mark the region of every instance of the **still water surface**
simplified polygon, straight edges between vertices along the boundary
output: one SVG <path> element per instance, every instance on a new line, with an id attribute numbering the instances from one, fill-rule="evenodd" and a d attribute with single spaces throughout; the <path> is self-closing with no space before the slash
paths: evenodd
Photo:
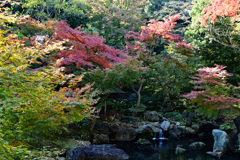
<path id="1" fill-rule="evenodd" d="M 115 142 L 116 145 L 117 143 L 117 148 L 123 149 L 129 156 L 131 160 L 218 160 L 218 158 L 215 158 L 210 155 L 206 154 L 207 151 L 212 151 L 213 145 L 213 138 L 210 134 L 209 136 L 188 138 L 184 138 L 177 140 L 172 140 L 152 141 L 152 145 L 150 146 L 144 147 L 140 147 L 135 144 L 136 143 L 130 142 Z M 206 145 L 203 149 L 199 150 L 194 150 L 188 147 L 193 142 L 197 142 L 195 141 L 201 141 L 205 143 Z M 223 158 L 220 159 L 222 160 L 240 160 L 240 154 L 224 154 Z M 185 153 L 181 154 L 175 154 L 175 149 L 178 145 L 182 145 L 182 148 L 188 149 Z"/>

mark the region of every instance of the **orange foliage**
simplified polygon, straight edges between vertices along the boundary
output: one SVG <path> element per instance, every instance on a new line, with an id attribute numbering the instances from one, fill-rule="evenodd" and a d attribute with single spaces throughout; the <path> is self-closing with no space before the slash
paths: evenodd
<path id="1" fill-rule="evenodd" d="M 211 5 L 207 7 L 203 10 L 203 14 L 204 13 L 200 19 L 201 25 L 207 27 L 208 25 L 206 21 L 209 19 L 211 19 L 211 23 L 213 23 L 213 24 L 217 21 L 218 17 L 229 17 L 234 21 L 238 19 L 239 18 L 240 6 L 240 0 L 209 0 L 211 3 Z"/>

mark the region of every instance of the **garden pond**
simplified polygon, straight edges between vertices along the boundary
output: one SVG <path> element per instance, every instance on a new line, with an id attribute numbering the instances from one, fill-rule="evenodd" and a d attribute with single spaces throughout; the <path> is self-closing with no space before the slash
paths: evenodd
<path id="1" fill-rule="evenodd" d="M 160 140 L 156 140 L 152 141 L 152 145 L 148 146 L 140 146 L 133 142 L 114 142 L 114 144 L 118 145 L 115 147 L 122 149 L 129 155 L 130 159 L 131 160 L 217 160 L 218 158 L 213 157 L 210 155 L 206 154 L 207 151 L 212 151 L 214 139 L 213 139 L 212 135 L 206 135 L 202 137 L 187 137 L 179 139 Z M 240 160 L 240 154 L 238 153 L 231 154 L 229 153 L 225 153 L 221 159 L 222 160 Z M 196 141 L 200 141 L 206 144 L 206 146 L 201 149 L 195 150 L 190 148 L 189 145 L 194 142 L 198 142 Z M 177 146 L 178 145 L 182 145 L 181 147 L 188 150 L 184 153 L 180 154 L 175 154 L 175 150 Z"/>

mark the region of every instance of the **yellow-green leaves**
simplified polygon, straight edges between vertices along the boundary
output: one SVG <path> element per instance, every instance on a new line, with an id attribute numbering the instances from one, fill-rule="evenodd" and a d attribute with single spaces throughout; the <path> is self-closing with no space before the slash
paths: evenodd
<path id="1" fill-rule="evenodd" d="M 44 47 L 32 45 L 33 46 L 26 46 L 25 43 L 26 38 L 23 40 L 19 40 L 17 34 L 10 34 L 10 31 L 1 29 L 0 30 L 0 159 L 23 159 L 27 157 L 37 156 L 37 154 L 27 150 L 25 141 L 33 132 L 33 137 L 36 138 L 36 135 L 47 136 L 54 136 L 54 133 L 60 133 L 59 127 L 66 125 L 75 121 L 79 121 L 89 115 L 90 106 L 97 102 L 93 98 L 97 93 L 90 93 L 91 85 L 88 85 L 84 88 L 79 89 L 77 83 L 81 81 L 81 77 L 74 79 L 72 85 L 73 89 L 66 88 L 56 91 L 55 87 L 62 82 L 70 81 L 75 75 L 65 76 L 57 67 L 53 60 L 47 63 L 48 65 L 41 68 L 30 69 L 30 64 L 38 61 L 35 59 L 51 54 L 52 51 L 58 51 L 63 49 L 62 42 L 45 42 Z M 73 96 L 67 98 L 65 95 L 67 90 L 71 90 Z M 0 19 L 0 24 L 4 24 L 3 20 Z"/>

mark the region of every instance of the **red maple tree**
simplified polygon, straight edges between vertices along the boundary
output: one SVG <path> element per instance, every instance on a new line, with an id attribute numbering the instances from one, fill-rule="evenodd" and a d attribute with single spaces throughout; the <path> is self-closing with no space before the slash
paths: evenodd
<path id="1" fill-rule="evenodd" d="M 236 95 L 230 94 L 231 88 L 234 90 L 240 88 L 231 85 L 227 83 L 226 79 L 228 78 L 226 77 L 232 76 L 232 74 L 223 69 L 227 67 L 225 66 L 215 64 L 216 67 L 205 67 L 198 70 L 198 75 L 197 73 L 195 77 L 189 77 L 195 80 L 192 83 L 196 86 L 192 87 L 197 90 L 190 93 L 182 96 L 190 100 L 194 103 L 196 102 L 199 106 L 199 110 L 211 116 L 215 116 L 220 113 L 218 112 L 221 110 L 232 107 L 232 105 L 236 104 L 240 104 L 240 99 L 238 99 Z"/>
<path id="2" fill-rule="evenodd" d="M 174 42 L 177 48 L 188 48 L 192 47 L 191 45 L 187 45 L 187 42 L 185 42 L 181 41 L 184 39 L 181 35 L 171 33 L 171 31 L 173 31 L 176 24 L 176 22 L 180 17 L 180 15 L 175 15 L 177 16 L 171 17 L 168 19 L 164 19 L 164 22 L 159 21 L 151 20 L 148 26 L 143 26 L 141 27 L 142 29 L 141 33 L 130 31 L 126 36 L 125 34 L 125 38 L 131 40 L 131 39 L 135 40 L 134 45 L 132 45 L 128 42 L 126 42 L 126 49 L 128 49 L 128 52 L 132 53 L 132 54 L 137 52 L 137 54 L 145 52 L 144 54 L 147 55 L 148 58 L 151 57 L 155 47 L 163 40 L 165 40 L 170 43 L 170 42 Z"/>
<path id="3" fill-rule="evenodd" d="M 85 31 L 84 33 L 79 26 L 78 29 L 73 29 L 67 25 L 66 21 L 62 21 L 57 25 L 58 29 L 56 31 L 56 38 L 67 41 L 65 45 L 66 48 L 62 51 L 61 51 L 57 57 L 58 58 L 63 58 L 60 63 L 59 67 L 66 66 L 74 66 L 78 69 L 83 67 L 84 66 L 91 67 L 95 66 L 99 66 L 101 68 L 109 68 L 111 63 L 116 63 L 120 62 L 124 59 L 127 58 L 127 55 L 121 51 L 113 48 L 105 44 L 104 43 L 105 39 L 98 36 L 99 35 L 93 34 L 87 34 Z"/>
<path id="4" fill-rule="evenodd" d="M 182 42 L 183 38 L 179 35 L 171 33 L 174 29 L 175 24 L 176 26 L 176 21 L 179 19 L 180 15 L 175 15 L 177 16 L 171 17 L 168 19 L 164 19 L 164 22 L 159 21 L 151 20 L 147 26 L 143 26 L 141 27 L 142 29 L 140 33 L 131 31 L 126 35 L 125 34 L 125 38 L 129 40 L 133 40 L 134 41 L 126 42 L 126 49 L 125 47 L 126 52 L 130 53 L 130 55 L 134 56 L 135 60 L 140 62 L 137 62 L 142 65 L 137 67 L 140 69 L 144 70 L 134 77 L 136 78 L 134 84 L 136 81 L 140 83 L 138 90 L 134 88 L 133 84 L 131 84 L 131 86 L 134 91 L 137 95 L 138 97 L 137 106 L 140 106 L 141 94 L 140 94 L 143 87 L 143 85 L 146 80 L 146 73 L 149 68 L 149 64 L 154 63 L 154 58 L 153 54 L 157 46 L 160 45 L 163 40 L 167 41 L 169 43 L 175 43 L 175 47 L 179 50 L 183 50 L 187 51 L 192 46 L 187 44 L 187 42 Z"/>
<path id="5" fill-rule="evenodd" d="M 207 0 L 211 2 L 211 5 L 205 8 L 204 7 L 203 14 L 200 19 L 201 25 L 206 27 L 208 26 L 207 21 L 209 19 L 211 19 L 211 23 L 215 24 L 215 23 L 220 17 L 225 18 L 225 17 L 229 17 L 234 21 L 238 19 L 240 15 L 239 16 L 240 8 L 240 0 Z"/>

